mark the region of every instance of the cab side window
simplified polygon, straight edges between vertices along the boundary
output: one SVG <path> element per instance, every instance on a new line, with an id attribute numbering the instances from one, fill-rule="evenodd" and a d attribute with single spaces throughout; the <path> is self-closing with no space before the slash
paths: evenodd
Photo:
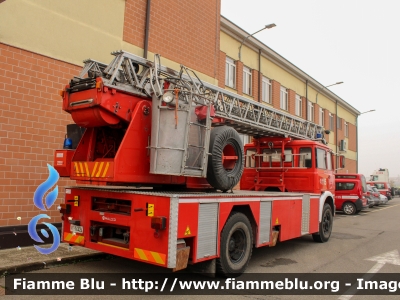
<path id="1" fill-rule="evenodd" d="M 329 152 L 327 152 L 326 155 L 327 161 L 326 159 L 327 166 L 327 170 L 332 170 L 332 154 Z"/>
<path id="2" fill-rule="evenodd" d="M 245 167 L 248 168 L 254 168 L 255 166 L 255 158 L 254 154 L 256 154 L 256 150 L 254 149 L 247 149 L 245 159 Z"/>
<path id="3" fill-rule="evenodd" d="M 310 168 L 312 167 L 312 152 L 311 148 L 300 148 L 299 155 L 299 167 Z"/>
<path id="4" fill-rule="evenodd" d="M 327 165 L 326 152 L 324 149 L 316 148 L 316 167 L 319 169 L 327 169 Z"/>

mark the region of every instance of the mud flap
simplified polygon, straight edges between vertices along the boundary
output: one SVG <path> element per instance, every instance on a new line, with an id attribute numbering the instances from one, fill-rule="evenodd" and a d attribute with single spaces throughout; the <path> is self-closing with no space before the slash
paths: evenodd
<path id="1" fill-rule="evenodd" d="M 187 268 L 188 260 L 189 259 L 190 247 L 185 247 L 183 248 L 177 249 L 176 260 L 176 267 L 171 270 L 174 272 Z"/>
<path id="2" fill-rule="evenodd" d="M 269 247 L 274 247 L 276 244 L 278 239 L 279 233 L 279 231 L 273 230 L 271 234 L 272 240 L 270 244 L 269 243 Z"/>

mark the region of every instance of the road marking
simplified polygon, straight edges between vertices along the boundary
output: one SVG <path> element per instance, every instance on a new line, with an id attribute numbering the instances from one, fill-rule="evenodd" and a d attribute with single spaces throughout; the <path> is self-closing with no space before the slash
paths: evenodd
<path id="1" fill-rule="evenodd" d="M 384 208 L 380 208 L 376 210 L 372 211 L 371 212 L 371 213 L 383 210 L 390 208 L 392 208 L 400 205 L 400 204 L 396 204 L 398 205 L 389 206 Z"/>
<path id="2" fill-rule="evenodd" d="M 400 259 L 398 250 L 394 250 L 388 252 L 365 259 L 366 260 L 372 261 L 376 261 L 376 263 L 363 277 L 364 280 L 368 280 L 373 277 L 375 273 L 376 273 L 387 263 L 389 263 L 395 265 L 400 265 Z M 337 299 L 342 300 L 347 300 L 352 298 L 356 293 L 357 292 L 356 285 L 354 285 L 344 293 L 346 294 L 341 296 Z"/>
<path id="3" fill-rule="evenodd" d="M 376 212 L 387 209 L 395 207 L 400 205 L 400 204 L 395 204 L 397 205 L 391 205 L 383 208 L 379 207 L 381 208 L 371 209 L 370 209 L 367 211 L 363 211 L 361 212 L 357 215 L 349 215 L 341 214 L 336 216 L 334 216 L 339 218 L 342 217 L 347 217 L 351 216 L 356 217 L 363 215 L 367 215 L 367 214 Z"/>

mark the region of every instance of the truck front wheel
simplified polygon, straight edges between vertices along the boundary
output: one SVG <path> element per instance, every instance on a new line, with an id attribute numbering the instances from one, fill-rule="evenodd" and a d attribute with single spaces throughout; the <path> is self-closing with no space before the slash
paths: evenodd
<path id="1" fill-rule="evenodd" d="M 242 274 L 246 269 L 251 257 L 253 244 L 253 238 L 251 225 L 248 219 L 244 214 L 235 212 L 228 219 L 221 233 L 220 250 L 220 257 L 217 261 L 217 272 L 227 277 L 236 277 Z"/>
<path id="2" fill-rule="evenodd" d="M 323 208 L 322 217 L 321 221 L 319 225 L 319 232 L 317 233 L 312 235 L 315 242 L 318 242 L 323 243 L 328 241 L 330 237 L 332 231 L 333 223 L 333 216 L 331 207 L 329 204 L 325 203 Z"/>

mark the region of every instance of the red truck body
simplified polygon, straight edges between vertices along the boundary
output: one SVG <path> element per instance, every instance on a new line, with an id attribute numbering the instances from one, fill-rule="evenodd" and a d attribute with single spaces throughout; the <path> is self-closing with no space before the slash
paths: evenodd
<path id="1" fill-rule="evenodd" d="M 159 74 L 157 67 L 130 54 L 123 54 L 126 59 L 124 78 L 115 61 L 108 66 L 95 63 L 95 70 L 85 78 L 74 78 L 62 92 L 64 110 L 70 114 L 77 125 L 86 129 L 76 149 L 56 150 L 54 164 L 60 175 L 86 185 L 66 187 L 65 202 L 61 207 L 63 226 L 63 241 L 112 254 L 177 270 L 183 269 L 189 264 L 208 262 L 227 277 L 244 272 L 251 256 L 252 247 L 273 246 L 277 242 L 312 234 L 315 241 L 327 242 L 331 234 L 334 212 L 334 171 L 332 153 L 326 145 L 315 140 L 288 138 L 282 134 L 283 127 L 295 137 L 308 136 L 314 125 L 271 111 L 240 98 L 229 100 L 230 95 L 220 96 L 225 92 L 211 86 L 208 93 L 199 94 L 207 85 L 196 86 L 186 94 L 178 91 L 177 77 L 163 81 L 153 77 L 146 81 L 146 74 Z M 184 157 L 181 173 L 156 173 L 153 169 L 170 170 L 174 165 L 163 166 L 164 160 L 171 158 L 167 151 L 187 151 L 180 148 L 165 146 L 157 148 L 159 140 L 167 143 L 178 138 L 183 125 L 188 127 L 187 147 L 193 147 Z M 253 123 L 255 135 L 273 132 L 273 136 L 259 136 L 243 148 L 235 130 L 225 129 L 233 126 L 242 133 L 249 129 L 245 122 Z M 217 188 L 221 176 L 234 179 L 230 188 Z M 186 160 L 199 161 L 200 156 L 204 159 L 198 167 L 191 167 Z M 239 179 L 241 190 L 226 194 L 237 183 Z M 145 82 L 153 88 L 153 97 L 148 96 Z M 205 98 L 216 91 L 215 104 Z M 163 93 L 153 86 L 158 84 L 165 89 Z M 184 97 L 193 96 L 194 89 L 198 91 L 194 100 Z M 134 84 L 123 86 L 124 82 L 135 80 Z M 207 191 L 213 187 L 225 192 Z M 141 63 L 142 73 L 134 74 L 139 68 Z M 182 122 L 186 108 L 188 118 Z M 206 149 L 210 143 L 209 154 L 200 149 Z M 152 159 L 158 159 L 158 165 L 152 164 Z M 210 129 L 209 119 L 216 127 Z M 147 70 L 146 66 L 154 66 L 154 70 Z M 109 71 L 115 66 L 114 76 Z M 202 143 L 196 144 L 198 136 Z M 130 65 L 132 70 L 126 75 Z M 118 83 L 112 83 L 117 77 Z"/>

